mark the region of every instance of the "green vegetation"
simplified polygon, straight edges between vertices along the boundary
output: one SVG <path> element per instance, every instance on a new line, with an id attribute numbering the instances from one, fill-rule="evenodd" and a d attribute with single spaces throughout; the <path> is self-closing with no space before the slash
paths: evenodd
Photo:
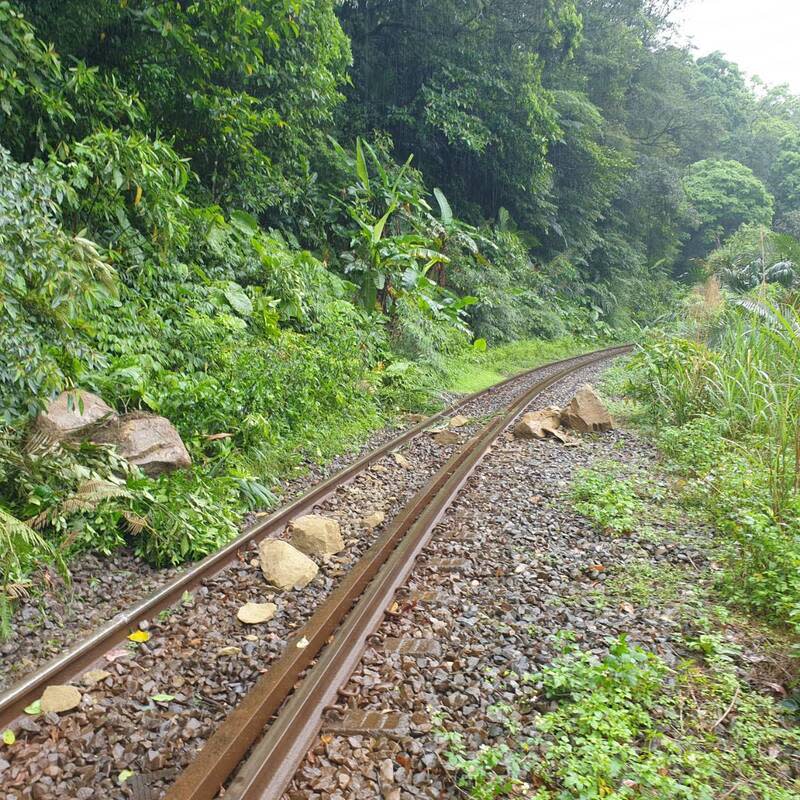
<path id="1" fill-rule="evenodd" d="M 727 305 L 719 305 L 694 320 L 691 331 L 650 335 L 630 364 L 631 391 L 659 424 L 658 442 L 676 472 L 685 478 L 684 500 L 703 510 L 724 536 L 727 569 L 723 589 L 737 603 L 778 623 L 800 624 L 800 544 L 796 533 L 800 528 L 800 316 L 795 309 L 757 298 L 732 297 Z"/>
<path id="2" fill-rule="evenodd" d="M 641 520 L 644 507 L 631 483 L 618 474 L 619 470 L 612 464 L 606 464 L 587 469 L 579 470 L 574 477 L 571 490 L 571 497 L 575 510 L 587 517 L 603 529 L 616 534 L 622 534 L 632 532 Z"/>
<path id="3" fill-rule="evenodd" d="M 439 738 L 446 746 L 445 761 L 469 796 L 481 800 L 518 795 L 541 800 L 615 800 L 638 797 L 657 797 L 661 800 L 710 800 L 724 795 L 741 800 L 787 800 L 796 796 L 797 784 L 781 774 L 779 752 L 797 750 L 800 738 L 782 724 L 779 706 L 740 683 L 726 649 L 713 635 L 697 643 L 704 660 L 687 660 L 674 672 L 655 656 L 629 644 L 623 637 L 613 642 L 602 660 L 571 645 L 540 672 L 523 676 L 530 691 L 515 706 L 507 705 L 507 742 L 468 754 L 461 733 L 446 729 L 440 717 Z M 735 703 L 735 719 L 722 729 L 718 722 Z"/>
<path id="4" fill-rule="evenodd" d="M 697 260 L 715 246 L 733 281 L 793 285 L 800 244 L 800 101 L 784 89 L 753 86 L 718 53 L 698 60 L 670 39 L 673 2 L 560 0 L 481 4 L 332 0 L 222 0 L 165 3 L 160 0 L 0 0 L 0 510 L 2 518 L 1 606 L 27 587 L 34 567 L 61 563 L 79 548 L 109 552 L 124 544 L 157 565 L 199 558 L 232 537 L 244 512 L 272 505 L 281 477 L 341 450 L 406 409 L 431 408 L 440 388 L 475 389 L 511 372 L 603 342 L 628 338 L 672 307 L 681 291 L 674 277 L 705 269 Z M 31 434 L 35 417 L 55 396 L 74 387 L 94 391 L 119 412 L 153 412 L 174 423 L 194 460 L 191 470 L 148 478 L 102 443 L 56 443 Z"/>
<path id="5" fill-rule="evenodd" d="M 546 363 L 568 358 L 601 347 L 602 343 L 569 338 L 554 340 L 524 340 L 498 346 L 490 349 L 474 347 L 465 351 L 461 351 L 447 364 L 446 387 L 459 393 L 472 393 L 488 387 L 510 376 Z"/>

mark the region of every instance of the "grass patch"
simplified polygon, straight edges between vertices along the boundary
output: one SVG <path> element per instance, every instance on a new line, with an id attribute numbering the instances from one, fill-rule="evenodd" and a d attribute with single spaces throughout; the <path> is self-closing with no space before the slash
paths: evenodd
<path id="1" fill-rule="evenodd" d="M 452 391 L 462 393 L 471 393 L 482 390 L 499 382 L 510 376 L 542 365 L 554 361 L 567 358 L 603 347 L 602 343 L 584 341 L 573 338 L 562 338 L 555 340 L 524 340 L 491 348 L 483 352 L 473 350 L 455 357 L 447 364 L 446 388 Z"/>

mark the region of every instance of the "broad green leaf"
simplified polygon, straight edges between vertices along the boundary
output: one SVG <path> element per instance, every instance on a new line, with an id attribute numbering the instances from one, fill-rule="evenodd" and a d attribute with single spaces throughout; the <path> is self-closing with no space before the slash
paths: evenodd
<path id="1" fill-rule="evenodd" d="M 155 702 L 169 702 L 175 699 L 173 695 L 167 694 L 157 694 L 149 698 Z"/>
<path id="2" fill-rule="evenodd" d="M 234 282 L 230 282 L 224 292 L 225 297 L 235 311 L 243 316 L 248 317 L 253 313 L 253 306 L 252 302 L 241 286 Z"/>
<path id="3" fill-rule="evenodd" d="M 26 707 L 25 706 L 24 712 L 29 715 L 35 716 L 41 714 L 41 701 L 37 699 L 32 703 Z"/>
<path id="4" fill-rule="evenodd" d="M 253 236 L 258 232 L 260 227 L 257 219 L 252 215 L 246 212 L 239 210 L 231 211 L 230 218 L 231 225 L 246 235 Z"/>
<path id="5" fill-rule="evenodd" d="M 11 729 L 6 729 L 2 735 L 2 739 L 3 743 L 9 746 L 14 744 L 16 741 L 16 737 L 14 733 Z"/>
<path id="6" fill-rule="evenodd" d="M 357 174 L 362 183 L 368 192 L 370 190 L 369 177 L 360 136 L 356 141 L 356 168 Z"/>
<path id="7" fill-rule="evenodd" d="M 376 244 L 381 240 L 385 226 L 390 216 L 396 209 L 396 204 L 392 203 L 387 211 L 375 224 L 372 229 L 372 243 Z"/>
<path id="8" fill-rule="evenodd" d="M 127 769 L 120 772 L 118 776 L 118 782 L 120 785 L 123 784 L 135 774 L 132 770 Z"/>
<path id="9" fill-rule="evenodd" d="M 441 214 L 441 220 L 444 225 L 450 225 L 453 221 L 453 215 L 452 210 L 442 190 L 438 188 L 434 188 L 433 192 L 439 206 Z"/>
<path id="10" fill-rule="evenodd" d="M 485 352 L 487 348 L 487 344 L 486 339 L 480 338 L 474 341 L 472 347 L 476 352 Z"/>

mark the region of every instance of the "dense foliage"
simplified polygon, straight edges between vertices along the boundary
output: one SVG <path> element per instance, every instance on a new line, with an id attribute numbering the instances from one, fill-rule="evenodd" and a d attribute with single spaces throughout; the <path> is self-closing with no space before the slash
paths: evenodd
<path id="1" fill-rule="evenodd" d="M 800 628 L 800 342 L 800 315 L 796 309 L 769 301 L 762 287 L 754 297 L 731 296 L 726 305 L 718 289 L 694 296 L 682 325 L 669 333 L 651 334 L 631 364 L 632 392 L 645 403 L 650 416 L 659 421 L 659 442 L 677 471 L 687 478 L 685 498 L 708 514 L 725 537 L 728 567 L 723 588 L 736 602 L 774 622 Z"/>
<path id="2" fill-rule="evenodd" d="M 699 59 L 671 42 L 672 0 L 507 0 L 473 3 L 372 0 L 185 0 L 0 0 L 0 416 L 0 510 L 4 518 L 33 522 L 20 558 L 3 559 L 3 584 L 19 584 L 44 550 L 91 547 L 106 551 L 126 541 L 157 564 L 201 557 L 234 534 L 240 513 L 272 502 L 271 487 L 282 470 L 328 452 L 355 430 L 367 430 L 398 407 L 423 404 L 452 358 L 524 338 L 609 338 L 658 317 L 675 297 L 675 275 L 726 268 L 745 288 L 763 279 L 792 284 L 800 223 L 800 100 L 783 89 L 754 86 L 718 54 Z M 154 480 L 127 466 L 108 447 L 55 445 L 30 438 L 30 422 L 56 393 L 77 386 L 94 391 L 117 409 L 162 413 L 175 424 L 193 456 L 193 469 Z M 20 526 L 2 525 L 0 552 L 20 540 Z M 748 238 L 748 263 L 724 243 L 730 235 Z M 717 263 L 697 261 L 719 244 Z"/>

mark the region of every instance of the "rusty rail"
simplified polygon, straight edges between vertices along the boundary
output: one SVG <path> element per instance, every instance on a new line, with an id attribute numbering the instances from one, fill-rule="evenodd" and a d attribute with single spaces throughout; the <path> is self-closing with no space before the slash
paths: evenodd
<path id="1" fill-rule="evenodd" d="M 368 636 L 376 630 L 396 590 L 403 584 L 438 521 L 496 439 L 538 394 L 585 365 L 625 352 L 628 346 L 599 351 L 541 381 L 512 402 L 503 415 L 495 419 L 454 456 L 434 476 L 407 505 L 297 634 L 289 639 L 283 655 L 261 678 L 210 738 L 202 750 L 169 790 L 165 800 L 212 800 L 256 741 L 254 748 L 225 791 L 226 800 L 279 800 L 320 728 L 324 707 L 330 705 L 361 659 Z M 323 653 L 292 693 L 293 687 L 325 646 Z M 262 730 L 283 705 L 283 709 L 259 741 Z"/>
<path id="2" fill-rule="evenodd" d="M 138 621 L 149 618 L 179 601 L 184 592 L 192 590 L 203 580 L 213 576 L 235 560 L 240 549 L 284 528 L 291 520 L 323 502 L 340 487 L 350 482 L 367 467 L 415 437 L 429 427 L 468 403 L 541 369 L 571 362 L 589 363 L 596 354 L 587 354 L 539 366 L 463 398 L 446 409 L 408 429 L 401 434 L 309 490 L 300 497 L 249 528 L 217 552 L 208 556 L 126 610 L 118 614 L 74 647 L 55 658 L 11 687 L 0 695 L 0 729 L 9 726 L 31 702 L 39 698 L 48 684 L 69 682 L 125 638 Z M 609 348 L 606 353 L 620 348 Z"/>

